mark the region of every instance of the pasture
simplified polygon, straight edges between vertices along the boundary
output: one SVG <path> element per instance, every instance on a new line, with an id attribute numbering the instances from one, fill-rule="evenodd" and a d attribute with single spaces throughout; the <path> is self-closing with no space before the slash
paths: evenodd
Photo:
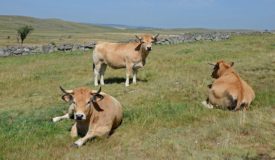
<path id="1" fill-rule="evenodd" d="M 103 91 L 117 98 L 124 107 L 124 119 L 122 124 L 109 139 L 96 139 L 77 149 L 69 146 L 76 140 L 71 138 L 69 130 L 74 121 L 67 120 L 56 123 L 51 122 L 52 117 L 61 115 L 67 111 L 68 105 L 61 100 L 60 84 L 67 89 L 82 86 L 86 86 L 96 89 L 93 84 L 91 52 L 60 52 L 48 54 L 0 58 L 0 155 L 0 159 L 151 159 L 269 159 L 275 158 L 275 89 L 274 85 L 275 75 L 275 35 L 247 35 L 243 36 L 233 36 L 229 41 L 209 42 L 205 41 L 175 45 L 153 46 L 153 50 L 148 57 L 145 67 L 139 71 L 137 85 L 124 86 L 125 78 L 125 70 L 113 70 L 108 68 L 105 75 L 106 86 L 101 87 Z M 221 59 L 235 62 L 235 68 L 241 76 L 245 80 L 254 88 L 257 97 L 247 112 L 234 112 L 215 109 L 211 110 L 203 107 L 200 103 L 206 98 L 207 86 L 212 80 L 210 76 L 212 69 L 207 63 L 214 62 Z"/>

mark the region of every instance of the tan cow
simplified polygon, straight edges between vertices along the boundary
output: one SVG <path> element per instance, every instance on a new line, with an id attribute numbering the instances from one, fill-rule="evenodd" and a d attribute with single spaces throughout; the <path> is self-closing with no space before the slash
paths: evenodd
<path id="1" fill-rule="evenodd" d="M 81 146 L 90 139 L 97 137 L 108 136 L 121 124 L 123 116 L 121 104 L 113 97 L 105 93 L 100 92 L 101 88 L 97 92 L 84 87 L 80 88 L 77 88 L 73 90 L 64 90 L 61 86 L 60 88 L 64 94 L 62 97 L 63 100 L 71 103 L 69 108 L 69 112 L 63 116 L 53 118 L 53 121 L 56 122 L 62 119 L 67 119 L 70 117 L 76 121 L 71 130 L 71 136 L 74 137 L 80 136 L 83 137 L 79 139 L 73 144 L 78 147 Z"/>
<path id="2" fill-rule="evenodd" d="M 253 90 L 245 81 L 241 79 L 237 72 L 232 67 L 234 63 L 233 62 L 229 64 L 225 63 L 222 59 L 215 64 L 210 64 L 214 66 L 214 68 L 212 73 L 212 77 L 215 78 L 215 79 L 212 85 L 209 85 L 208 97 L 206 101 L 203 102 L 203 106 L 204 105 L 209 108 L 213 108 L 213 106 L 230 109 L 231 110 L 235 110 L 235 111 L 243 108 L 246 110 L 254 99 L 255 98 L 255 94 Z"/>
<path id="3" fill-rule="evenodd" d="M 126 68 L 126 81 L 125 85 L 129 87 L 129 77 L 133 74 L 133 83 L 136 84 L 136 77 L 138 69 L 143 67 L 145 65 L 147 57 L 152 48 L 152 43 L 156 42 L 157 38 L 159 34 L 155 36 L 149 35 L 145 35 L 141 37 L 136 36 L 139 42 L 121 43 L 112 43 L 106 42 L 98 43 L 95 48 L 93 52 L 93 59 L 94 81 L 94 85 L 98 87 L 98 79 L 100 75 L 100 84 L 104 86 L 104 73 L 107 67 L 107 65 L 114 69 Z"/>

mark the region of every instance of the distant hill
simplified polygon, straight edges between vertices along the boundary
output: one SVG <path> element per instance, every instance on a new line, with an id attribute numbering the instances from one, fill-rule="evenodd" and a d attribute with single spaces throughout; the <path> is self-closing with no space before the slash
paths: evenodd
<path id="1" fill-rule="evenodd" d="M 16 30 L 20 27 L 26 25 L 31 25 L 35 30 L 29 35 L 25 41 L 25 45 L 43 44 L 54 43 L 58 44 L 65 43 L 86 43 L 86 42 L 102 40 L 118 41 L 125 37 L 121 35 L 122 30 L 111 27 L 101 26 L 92 24 L 80 23 L 66 21 L 59 19 L 44 19 L 22 16 L 14 16 L 0 15 L 0 46 L 18 45 Z"/>
<path id="2" fill-rule="evenodd" d="M 0 15 L 0 31 L 8 31 L 15 30 L 19 27 L 25 25 L 30 25 L 34 27 L 36 31 L 42 31 L 61 32 L 59 33 L 68 32 L 80 33 L 95 32 L 97 33 L 102 32 L 123 32 L 129 32 L 146 31 L 144 32 L 151 31 L 168 33 L 181 32 L 199 32 L 220 31 L 239 31 L 241 32 L 246 31 L 250 31 L 252 30 L 240 29 L 217 29 L 195 28 L 184 28 L 164 29 L 151 27 L 135 26 L 124 25 L 116 24 L 97 24 L 85 23 L 81 23 L 66 21 L 59 19 L 51 18 L 53 19 L 43 19 L 31 17 L 23 16 Z"/>
<path id="3" fill-rule="evenodd" d="M 160 35 L 182 34 L 188 32 L 212 32 L 216 31 L 221 32 L 241 31 L 239 32 L 250 31 L 248 30 L 225 30 L 197 28 L 184 28 L 166 29 L 147 27 L 137 26 L 133 26 L 114 24 L 99 24 L 81 23 L 65 21 L 60 19 L 43 19 L 31 17 L 23 16 L 18 16 L 0 15 L 0 47 L 3 46 L 14 45 L 18 44 L 16 30 L 20 27 L 26 25 L 30 25 L 35 29 L 26 40 L 25 43 L 30 45 L 35 44 L 41 44 L 54 43 L 58 44 L 65 43 L 84 43 L 92 41 L 124 41 L 134 37 L 134 35 L 147 33 L 154 34 L 160 33 Z"/>
<path id="4" fill-rule="evenodd" d="M 15 30 L 19 27 L 25 25 L 30 25 L 34 27 L 36 31 L 48 31 L 67 32 L 114 32 L 118 29 L 112 28 L 114 27 L 101 26 L 90 24 L 79 23 L 66 21 L 59 19 L 42 19 L 30 17 L 22 16 L 2 16 L 4 15 L 0 16 L 0 30 L 4 30 L 8 31 L 11 30 Z"/>

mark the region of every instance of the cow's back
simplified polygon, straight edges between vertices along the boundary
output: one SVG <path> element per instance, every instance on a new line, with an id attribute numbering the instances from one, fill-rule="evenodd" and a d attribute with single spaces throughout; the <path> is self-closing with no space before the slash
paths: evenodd
<path id="1" fill-rule="evenodd" d="M 216 79 L 213 84 L 211 89 L 216 93 L 216 95 L 221 97 L 224 96 L 232 96 L 228 98 L 231 98 L 236 99 L 238 107 L 242 104 L 244 103 L 249 105 L 255 97 L 255 94 L 253 90 L 238 74 L 234 72 L 235 73 L 230 73 L 220 77 L 221 78 Z"/>
<path id="2" fill-rule="evenodd" d="M 249 85 L 248 84 L 246 81 L 242 80 L 243 90 L 244 88 L 244 94 L 243 92 L 244 96 L 242 102 L 248 104 L 248 105 L 253 101 L 255 97 L 255 93 L 251 86 Z"/>
<path id="3" fill-rule="evenodd" d="M 118 43 L 100 42 L 102 43 L 98 43 L 95 48 L 93 54 L 93 59 L 94 63 L 98 63 L 96 62 L 100 61 L 108 65 L 113 68 L 125 68 L 127 58 L 133 53 L 131 52 L 135 52 L 135 45 L 132 43 Z"/>
<path id="4" fill-rule="evenodd" d="M 216 95 L 221 97 L 225 95 L 225 93 L 226 91 L 226 94 L 230 94 L 231 96 L 235 98 L 240 97 L 242 85 L 240 81 L 236 75 L 230 74 L 223 76 L 215 80 L 212 86 L 212 89 L 218 94 Z"/>
<path id="5" fill-rule="evenodd" d="M 103 93 L 104 98 L 100 101 L 97 103 L 102 110 L 102 111 L 95 110 L 93 114 L 93 117 L 98 117 L 100 118 L 93 122 L 98 123 L 96 124 L 100 126 L 109 125 L 113 125 L 110 127 L 115 128 L 117 128 L 120 124 L 122 120 L 123 116 L 122 107 L 120 103 L 120 102 L 113 97 L 107 94 Z"/>

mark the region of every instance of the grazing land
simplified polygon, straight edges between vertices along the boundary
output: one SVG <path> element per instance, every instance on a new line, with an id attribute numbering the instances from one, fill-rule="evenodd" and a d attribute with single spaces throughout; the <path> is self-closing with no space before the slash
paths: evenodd
<path id="1" fill-rule="evenodd" d="M 215 42 L 204 41 L 174 45 L 153 46 L 153 50 L 149 55 L 147 63 L 144 68 L 139 71 L 137 85 L 124 86 L 126 71 L 107 69 L 105 79 L 107 84 L 101 89 L 115 97 L 122 103 L 124 110 L 124 119 L 122 124 L 109 139 L 97 139 L 90 141 L 80 149 L 69 147 L 76 140 L 71 138 L 69 130 L 74 121 L 67 120 L 56 123 L 51 122 L 52 117 L 61 115 L 67 111 L 68 105 L 60 99 L 59 84 L 68 89 L 81 86 L 86 86 L 96 89 L 92 84 L 92 69 L 91 52 L 59 52 L 48 54 L 21 56 L 15 56 L 0 58 L 0 155 L 0 159 L 152 159 L 267 159 L 275 158 L 275 89 L 274 85 L 275 75 L 275 35 L 245 35 L 241 36 L 233 36 L 230 40 Z M 254 89 L 256 93 L 256 98 L 248 112 L 234 112 L 216 109 L 211 110 L 203 107 L 200 102 L 206 99 L 207 86 L 212 80 L 210 76 L 212 69 L 207 63 L 214 62 L 221 59 L 235 62 L 235 67 L 243 79 L 247 81 Z M 130 31 L 125 32 L 114 29 L 98 28 L 106 31 L 93 34 L 89 37 L 98 36 L 109 41 L 113 41 L 125 38 L 125 34 L 132 35 L 136 32 Z M 42 34 L 46 36 L 54 33 L 36 33 L 34 32 L 28 43 L 38 40 Z M 41 41 L 46 42 L 49 37 L 43 37 Z M 64 33 L 60 30 L 60 35 Z"/>

